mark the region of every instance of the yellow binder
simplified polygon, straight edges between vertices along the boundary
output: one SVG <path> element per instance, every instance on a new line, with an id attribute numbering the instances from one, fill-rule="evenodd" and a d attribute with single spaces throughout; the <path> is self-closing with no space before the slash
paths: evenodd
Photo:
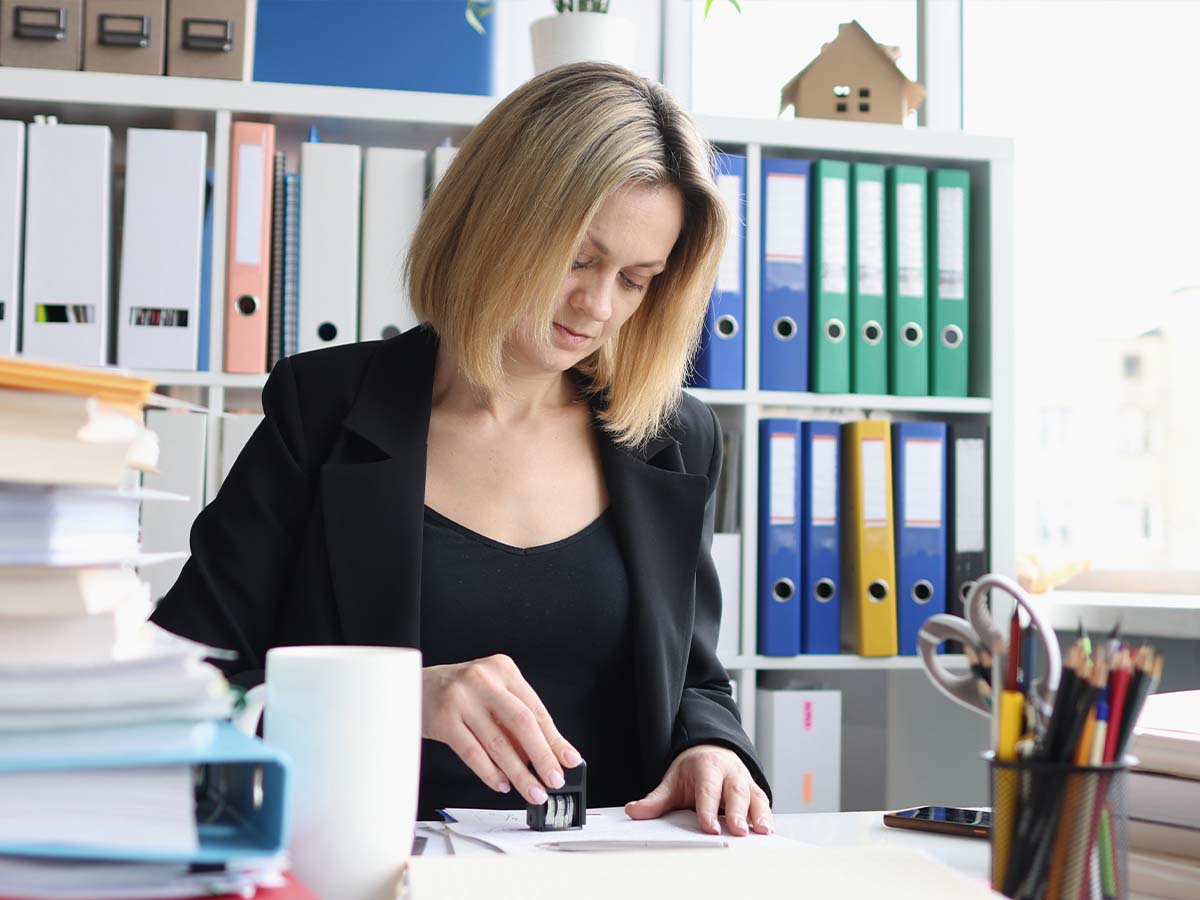
<path id="1" fill-rule="evenodd" d="M 889 656 L 898 653 L 891 447 L 890 423 L 883 420 L 861 420 L 843 424 L 844 516 L 843 584 L 842 645 L 845 650 L 865 656 Z"/>

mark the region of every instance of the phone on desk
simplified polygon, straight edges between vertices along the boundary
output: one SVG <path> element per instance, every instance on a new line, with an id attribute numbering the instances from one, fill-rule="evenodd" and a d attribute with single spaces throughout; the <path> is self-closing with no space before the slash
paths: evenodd
<path id="1" fill-rule="evenodd" d="M 989 837 L 991 826 L 991 813 L 987 810 L 938 806 L 923 806 L 884 814 L 884 824 L 893 827 L 933 831 L 943 833 L 982 838 Z"/>

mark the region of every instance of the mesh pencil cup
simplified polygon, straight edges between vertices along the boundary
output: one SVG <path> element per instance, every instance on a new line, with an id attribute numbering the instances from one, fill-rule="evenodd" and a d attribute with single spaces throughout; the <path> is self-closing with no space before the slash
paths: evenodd
<path id="1" fill-rule="evenodd" d="M 992 809 L 991 882 L 993 889 L 1018 900 L 1037 897 L 1047 900 L 1090 900 L 1093 896 L 1123 900 L 1128 897 L 1128 823 L 1126 800 L 1128 768 L 1137 761 L 1127 755 L 1121 763 L 1087 766 L 1031 760 L 1001 761 L 986 752 L 990 774 L 989 784 Z"/>

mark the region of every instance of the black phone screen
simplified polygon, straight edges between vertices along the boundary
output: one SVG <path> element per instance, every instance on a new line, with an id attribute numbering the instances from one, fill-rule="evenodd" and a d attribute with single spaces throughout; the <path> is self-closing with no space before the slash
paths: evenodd
<path id="1" fill-rule="evenodd" d="M 930 806 L 925 806 L 917 808 L 902 810 L 892 814 L 898 817 L 927 821 L 987 828 L 991 828 L 991 812 L 986 810 L 978 810 L 954 807 Z"/>

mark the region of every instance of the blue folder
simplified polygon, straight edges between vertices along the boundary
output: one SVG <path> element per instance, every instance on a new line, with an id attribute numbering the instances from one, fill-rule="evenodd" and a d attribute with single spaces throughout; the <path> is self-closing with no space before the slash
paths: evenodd
<path id="1" fill-rule="evenodd" d="M 202 237 L 201 273 L 198 324 L 199 329 L 197 371 L 209 371 L 209 361 L 212 281 L 211 277 L 215 174 L 213 170 L 209 169 L 206 176 L 206 201 Z"/>
<path id="2" fill-rule="evenodd" d="M 839 485 L 840 425 L 836 422 L 803 422 L 801 505 L 801 531 L 803 590 L 801 600 L 801 652 L 807 654 L 840 654 L 841 603 L 839 517 L 840 511 Z"/>
<path id="3" fill-rule="evenodd" d="M 941 422 L 902 422 L 893 424 L 893 439 L 896 533 L 898 648 L 900 655 L 915 655 L 917 651 L 917 634 L 925 620 L 934 614 L 947 612 L 946 583 L 946 424 Z"/>
<path id="4" fill-rule="evenodd" d="M 0 843 L 0 854 L 40 857 L 74 857 L 198 863 L 222 863 L 239 859 L 269 857 L 285 849 L 290 808 L 287 756 L 224 721 L 198 723 L 190 740 L 156 741 L 156 725 L 110 729 L 105 740 L 86 730 L 39 734 L 19 733 L 0 736 L 0 785 L 5 773 L 90 769 L 111 769 L 188 764 L 206 768 L 197 800 L 199 847 L 195 854 L 174 854 L 155 849 L 84 847 L 62 844 Z"/>
<path id="5" fill-rule="evenodd" d="M 762 255 L 760 343 L 761 361 L 760 385 L 763 390 L 808 391 L 809 318 L 808 267 L 808 214 L 811 161 L 765 157 L 762 161 Z"/>
<path id="6" fill-rule="evenodd" d="M 736 191 L 736 203 L 731 211 L 730 236 L 708 310 L 701 346 L 695 362 L 691 386 L 700 388 L 740 390 L 745 388 L 745 342 L 744 325 L 745 303 L 745 257 L 746 161 L 744 156 L 723 153 L 718 156 L 716 177 L 723 193 L 727 187 L 731 195 Z"/>
<path id="7" fill-rule="evenodd" d="M 759 573 L 758 609 L 758 652 L 767 656 L 792 656 L 800 653 L 801 609 L 799 589 L 801 582 L 800 478 L 803 452 L 800 420 L 785 418 L 769 418 L 760 421 L 759 483 Z"/>

